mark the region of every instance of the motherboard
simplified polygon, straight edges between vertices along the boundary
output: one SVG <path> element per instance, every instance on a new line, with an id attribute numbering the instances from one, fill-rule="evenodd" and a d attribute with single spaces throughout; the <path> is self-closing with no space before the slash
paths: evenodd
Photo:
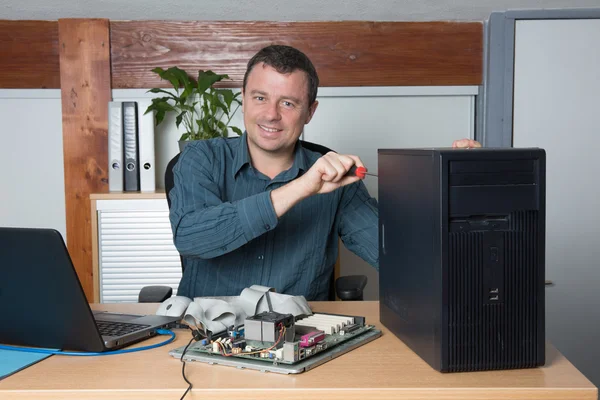
<path id="1" fill-rule="evenodd" d="M 365 342 L 380 336 L 381 332 L 375 329 L 375 326 L 366 324 L 365 317 L 323 313 L 316 313 L 294 317 L 292 314 L 285 314 L 269 311 L 246 318 L 243 326 L 233 327 L 217 337 L 205 338 L 193 344 L 186 352 L 191 358 L 185 357 L 192 361 L 202 361 L 219 364 L 218 360 L 228 359 L 249 360 L 279 365 L 307 364 L 308 360 L 322 356 L 329 352 L 335 355 L 335 348 L 349 347 L 347 351 L 360 345 L 362 341 L 357 339 L 365 336 Z M 172 355 L 182 357 L 183 349 L 175 349 Z M 229 366 L 236 363 L 224 363 Z"/>

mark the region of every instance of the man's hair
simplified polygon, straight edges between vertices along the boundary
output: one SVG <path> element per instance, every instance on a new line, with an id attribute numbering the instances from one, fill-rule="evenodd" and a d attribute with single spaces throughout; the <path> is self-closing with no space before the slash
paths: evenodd
<path id="1" fill-rule="evenodd" d="M 243 88 L 245 91 L 248 76 L 255 65 L 261 63 L 270 66 L 280 73 L 283 74 L 291 73 L 297 70 L 303 71 L 307 74 L 308 82 L 308 92 L 309 106 L 315 102 L 319 83 L 319 79 L 313 64 L 307 56 L 299 50 L 289 46 L 281 45 L 271 45 L 262 49 L 249 60 L 243 81 Z"/>

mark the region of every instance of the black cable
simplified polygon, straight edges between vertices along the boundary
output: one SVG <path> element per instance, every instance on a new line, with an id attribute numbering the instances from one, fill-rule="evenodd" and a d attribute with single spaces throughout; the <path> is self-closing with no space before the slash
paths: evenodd
<path id="1" fill-rule="evenodd" d="M 186 364 L 184 358 L 185 354 L 187 351 L 189 347 L 195 339 L 193 336 L 192 338 L 186 346 L 183 351 L 180 359 L 183 364 L 182 368 L 182 372 L 183 378 L 188 385 L 190 385 L 188 387 L 182 396 L 180 400 L 183 400 L 187 393 L 191 390 L 193 385 L 192 384 L 187 378 L 185 375 L 185 366 Z"/>

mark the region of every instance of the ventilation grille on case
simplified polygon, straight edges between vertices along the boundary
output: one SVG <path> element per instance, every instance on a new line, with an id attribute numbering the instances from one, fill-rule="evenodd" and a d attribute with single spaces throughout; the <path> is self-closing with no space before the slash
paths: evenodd
<path id="1" fill-rule="evenodd" d="M 449 322 L 448 349 L 448 362 L 449 372 L 535 367 L 538 358 L 536 341 L 538 336 L 537 327 L 538 311 L 537 307 L 540 267 L 537 254 L 538 246 L 538 213 L 534 211 L 512 213 L 509 217 L 509 226 L 503 232 L 504 249 L 502 253 L 504 262 L 503 287 L 501 301 L 494 303 L 485 300 L 484 294 L 485 255 L 484 239 L 485 231 L 455 232 L 449 234 L 448 292 L 449 296 L 448 313 Z"/>

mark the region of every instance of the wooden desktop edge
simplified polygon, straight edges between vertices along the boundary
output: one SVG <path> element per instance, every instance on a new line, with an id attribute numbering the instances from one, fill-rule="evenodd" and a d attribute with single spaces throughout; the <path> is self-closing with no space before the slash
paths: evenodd
<path id="1" fill-rule="evenodd" d="M 401 398 L 406 399 L 489 399 L 493 400 L 508 399 L 597 399 L 597 389 L 563 356 L 551 344 L 547 345 L 549 359 L 547 367 L 532 369 L 443 374 L 435 371 L 422 361 L 378 321 L 378 302 L 315 302 L 310 304 L 315 312 L 333 312 L 367 317 L 367 321 L 383 331 L 383 336 L 311 371 L 298 375 L 282 375 L 195 363 L 189 363 L 185 374 L 194 384 L 193 393 L 186 398 L 253 399 L 335 399 L 344 400 Z M 149 399 L 180 398 L 186 386 L 181 375 L 181 363 L 166 354 L 167 349 L 163 347 L 140 353 L 91 358 L 81 357 L 72 358 L 55 356 L 30 367 L 0 382 L 0 399 L 103 399 L 111 397 L 122 399 Z M 158 304 L 92 304 L 92 308 L 121 312 L 153 313 Z M 177 342 L 167 346 L 172 348 L 184 345 L 189 341 L 189 332 L 177 330 Z M 165 340 L 161 335 L 144 343 L 149 344 Z"/>

